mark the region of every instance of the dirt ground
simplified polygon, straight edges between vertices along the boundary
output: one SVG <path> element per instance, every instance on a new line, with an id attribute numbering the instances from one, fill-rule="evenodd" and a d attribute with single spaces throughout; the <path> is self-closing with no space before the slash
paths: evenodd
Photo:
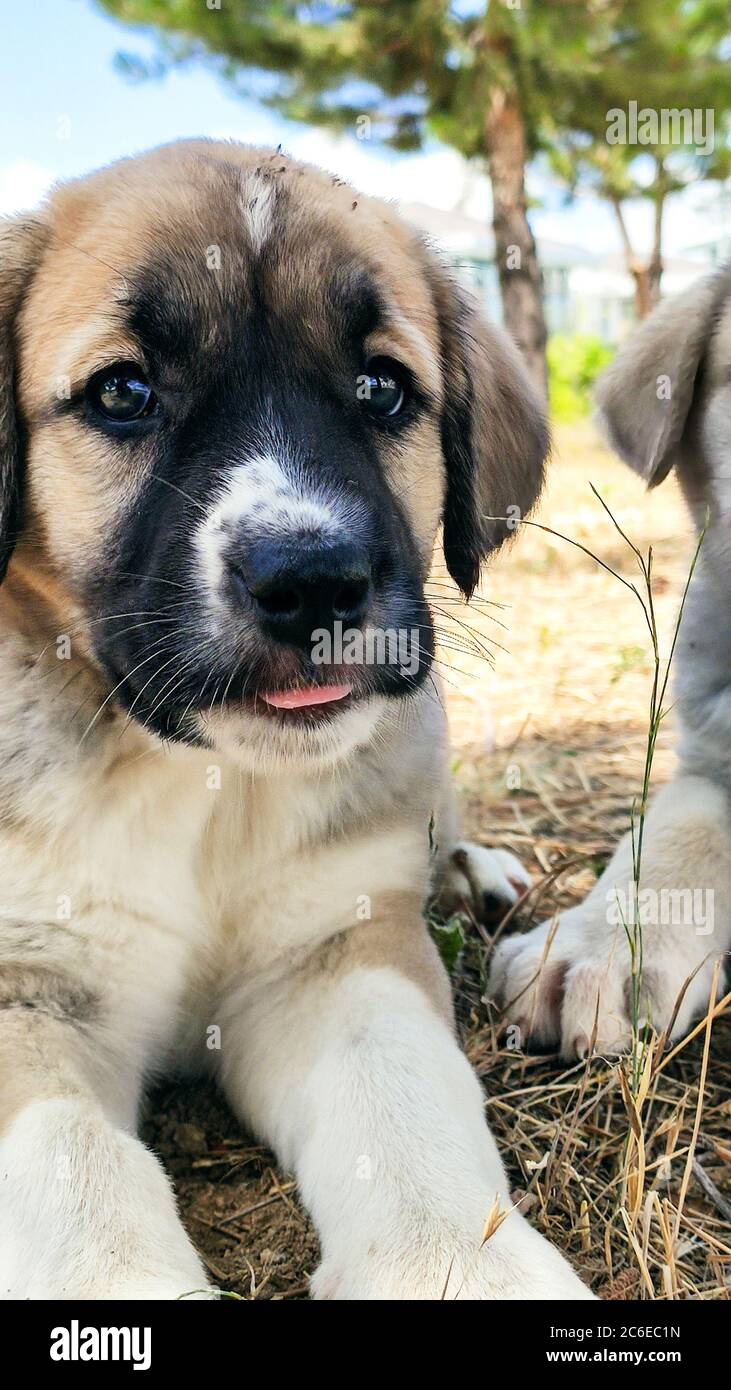
<path id="1" fill-rule="evenodd" d="M 648 635 L 639 603 L 621 583 L 568 541 L 526 527 L 513 547 L 489 567 L 478 601 L 465 610 L 437 566 L 429 589 L 438 625 L 444 629 L 441 662 L 465 832 L 477 841 L 512 848 L 542 884 L 532 898 L 533 921 L 582 899 L 629 823 L 631 804 L 642 782 L 652 665 Z M 640 1101 L 628 1100 L 617 1063 L 601 1059 L 569 1068 L 555 1056 L 526 1055 L 506 1049 L 499 1018 L 484 999 L 490 940 L 467 922 L 466 943 L 453 975 L 463 1043 L 486 1088 L 486 1112 L 509 1168 L 515 1197 L 534 1223 L 562 1248 L 601 1296 L 612 1298 L 729 1298 L 731 1272 L 731 1008 L 713 1021 L 707 1071 L 701 1087 L 706 1028 L 672 1056 L 655 1054 Z M 187 1227 L 219 1287 L 245 1299 L 308 1298 L 308 1278 L 317 1263 L 317 1243 L 288 1175 L 244 1133 L 214 1091 L 168 1085 L 151 1096 L 144 1134 L 173 1177 Z M 594 483 L 621 526 L 642 550 L 653 544 L 655 601 L 663 656 L 667 653 L 693 546 L 680 497 L 672 479 L 652 494 L 609 454 L 588 424 L 559 430 L 549 486 L 535 519 L 587 547 L 627 578 L 637 578 L 636 561 L 589 488 Z M 652 780 L 659 785 L 673 769 L 673 713 L 662 725 Z M 529 926 L 526 914 L 508 929 Z M 564 864 L 554 882 L 542 881 Z"/>

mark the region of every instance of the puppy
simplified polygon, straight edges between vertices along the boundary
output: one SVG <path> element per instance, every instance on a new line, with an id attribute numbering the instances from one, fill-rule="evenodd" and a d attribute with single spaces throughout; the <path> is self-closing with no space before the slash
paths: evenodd
<path id="1" fill-rule="evenodd" d="M 485 555 L 509 533 L 502 516 L 521 516 L 537 497 L 548 442 L 542 414 L 514 352 L 462 296 L 437 260 L 390 209 L 281 154 L 201 140 L 163 148 L 58 189 L 40 214 L 6 224 L 0 242 L 0 484 L 4 582 L 0 591 L 0 904 L 0 1289 L 7 1298 L 208 1296 L 205 1272 L 179 1220 L 164 1170 L 134 1135 L 144 1081 L 171 1064 L 216 1077 L 237 1114 L 293 1169 L 322 1241 L 315 1297 L 347 1299 L 590 1297 L 568 1264 L 514 1210 L 483 1112 L 482 1092 L 456 1042 L 447 979 L 421 918 L 424 901 L 455 843 L 442 708 L 431 675 L 433 629 L 424 587 L 439 523 L 448 569 L 469 596 Z M 470 861 L 470 883 L 513 899 L 524 875 L 515 860 L 482 852 Z M 496 1199 L 509 1216 L 485 1243 L 483 1224 Z"/>
<path id="2" fill-rule="evenodd" d="M 622 350 L 600 383 L 598 398 L 609 439 L 627 463 L 655 487 L 674 467 L 697 529 L 706 528 L 683 613 L 676 654 L 675 695 L 680 728 L 678 773 L 653 801 L 645 824 L 639 895 L 634 905 L 631 838 L 627 836 L 584 903 L 564 913 L 545 957 L 551 923 L 504 942 L 495 954 L 491 983 L 493 993 L 508 1005 L 508 1015 L 541 1042 L 560 1045 L 567 1059 L 587 1051 L 599 998 L 596 1047 L 601 1053 L 622 1050 L 630 1043 L 630 952 L 624 925 L 636 913 L 643 933 L 643 1015 L 658 1031 L 669 1029 L 670 1038 L 679 1038 L 708 1006 L 715 964 L 731 944 L 731 375 L 731 269 L 727 268 L 660 306 Z"/>

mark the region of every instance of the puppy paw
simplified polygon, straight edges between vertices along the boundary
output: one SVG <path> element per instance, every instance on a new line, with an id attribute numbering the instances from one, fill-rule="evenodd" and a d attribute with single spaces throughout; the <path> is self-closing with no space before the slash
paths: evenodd
<path id="1" fill-rule="evenodd" d="M 609 921 L 605 901 L 591 899 L 523 935 L 512 936 L 499 944 L 493 960 L 489 992 L 527 1043 L 559 1047 L 566 1060 L 587 1055 L 596 1025 L 595 1051 L 606 1056 L 621 1053 L 631 1046 L 633 1012 L 641 1025 L 649 1024 L 659 1033 L 669 1028 L 670 1040 L 683 1036 L 696 1016 L 703 1013 L 708 1003 L 713 961 L 707 942 L 688 929 L 654 927 L 643 934 L 642 970 L 639 985 L 639 1009 L 635 1007 L 631 949 L 624 926 Z"/>
<path id="2" fill-rule="evenodd" d="M 452 912 L 461 908 L 470 911 L 478 920 L 491 924 L 499 922 L 507 912 L 531 887 L 531 879 L 519 861 L 511 852 L 501 849 L 491 849 L 469 842 L 461 842 L 453 849 L 446 866 L 438 899 L 439 906 L 443 911 Z"/>
<path id="3" fill-rule="evenodd" d="M 374 1241 L 365 1252 L 340 1252 L 338 1256 L 325 1259 L 312 1279 L 312 1297 L 319 1300 L 442 1301 L 535 1301 L 550 1300 L 573 1301 L 594 1300 L 594 1296 L 562 1254 L 514 1211 L 485 1243 L 446 1227 L 441 1233 L 434 1231 L 405 1245 L 399 1256 L 392 1247 L 382 1253 Z"/>

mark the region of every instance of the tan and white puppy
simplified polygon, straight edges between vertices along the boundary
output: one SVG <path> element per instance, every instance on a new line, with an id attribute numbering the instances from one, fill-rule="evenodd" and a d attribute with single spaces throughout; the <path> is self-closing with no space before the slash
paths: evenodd
<path id="1" fill-rule="evenodd" d="M 630 952 L 624 923 L 640 922 L 643 940 L 643 1015 L 652 1026 L 676 1039 L 708 1008 L 715 964 L 731 945 L 731 272 L 728 268 L 701 281 L 680 297 L 664 302 L 630 340 L 603 377 L 597 395 L 609 439 L 624 459 L 654 487 L 675 469 L 697 529 L 705 532 L 683 613 L 676 654 L 675 705 L 680 727 L 678 773 L 651 804 L 644 831 L 639 892 L 635 892 L 631 839 L 628 834 L 584 903 L 562 914 L 557 930 L 552 922 L 501 943 L 494 960 L 491 987 L 512 1020 L 541 1043 L 559 1044 L 568 1059 L 588 1049 L 599 999 L 596 1047 L 601 1053 L 622 1050 L 630 1043 Z"/>
<path id="2" fill-rule="evenodd" d="M 163 1168 L 134 1135 L 140 1092 L 170 1058 L 218 1079 L 235 1110 L 295 1172 L 323 1245 L 313 1289 L 318 1298 L 579 1298 L 589 1295 L 569 1266 L 515 1211 L 483 1245 L 483 1223 L 495 1200 L 511 1208 L 504 1171 L 483 1117 L 483 1094 L 456 1042 L 447 979 L 421 918 L 435 865 L 455 843 L 442 708 L 430 673 L 434 632 L 423 588 L 440 522 L 448 568 L 468 595 L 482 559 L 508 529 L 484 517 L 521 516 L 538 494 L 547 442 L 542 413 L 511 347 L 483 323 L 434 257 L 388 208 L 283 155 L 225 143 L 189 142 L 161 149 L 57 190 L 39 214 L 5 224 L 0 237 L 0 511 L 5 577 L 0 597 L 0 1289 L 7 1298 L 170 1298 L 206 1289 L 206 1274 L 180 1222 Z M 480 850 L 469 867 L 477 887 L 513 899 L 524 877 L 515 860 Z"/>

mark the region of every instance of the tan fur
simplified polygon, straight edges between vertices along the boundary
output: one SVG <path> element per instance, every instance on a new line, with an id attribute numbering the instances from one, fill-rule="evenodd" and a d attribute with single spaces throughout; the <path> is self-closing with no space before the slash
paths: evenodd
<path id="1" fill-rule="evenodd" d="M 454 1026 L 453 1003 L 449 983 L 436 947 L 423 930 L 419 897 L 410 898 L 402 893 L 394 893 L 378 902 L 377 920 L 358 925 L 338 941 L 339 953 L 328 963 L 340 972 L 362 968 L 391 967 L 416 984 L 432 1002 L 436 1010 L 450 1026 Z"/>

